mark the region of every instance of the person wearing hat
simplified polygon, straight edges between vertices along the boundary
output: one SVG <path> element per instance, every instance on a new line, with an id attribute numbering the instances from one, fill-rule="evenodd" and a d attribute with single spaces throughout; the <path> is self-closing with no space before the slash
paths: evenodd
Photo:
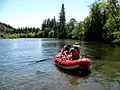
<path id="1" fill-rule="evenodd" d="M 80 58 L 80 53 L 79 49 L 80 45 L 79 46 L 78 42 L 75 42 L 75 44 L 73 44 L 73 48 L 70 49 L 71 56 L 72 60 L 76 60 Z"/>
<path id="2" fill-rule="evenodd" d="M 79 49 L 80 45 L 77 43 L 79 42 L 75 42 L 75 44 L 73 44 L 73 47 L 78 47 Z"/>

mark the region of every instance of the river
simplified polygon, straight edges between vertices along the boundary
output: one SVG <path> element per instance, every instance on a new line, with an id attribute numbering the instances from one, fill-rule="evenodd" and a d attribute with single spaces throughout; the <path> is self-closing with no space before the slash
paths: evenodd
<path id="1" fill-rule="evenodd" d="M 61 49 L 65 44 L 72 44 L 77 40 L 62 40 L 51 38 L 23 38 L 19 39 L 0 39 L 0 90 L 119 90 L 120 88 L 120 47 L 114 46 L 114 47 L 107 44 L 92 42 L 78 41 L 81 46 L 80 50 L 82 54 L 86 54 L 95 56 L 91 58 L 92 62 L 92 67 L 91 71 L 87 72 L 81 71 L 81 74 L 79 73 L 63 70 L 59 68 L 55 65 L 54 60 L 48 58 L 53 58 Z M 44 59 L 48 59 L 48 60 L 41 62 L 34 62 L 39 60 L 43 60 Z"/>

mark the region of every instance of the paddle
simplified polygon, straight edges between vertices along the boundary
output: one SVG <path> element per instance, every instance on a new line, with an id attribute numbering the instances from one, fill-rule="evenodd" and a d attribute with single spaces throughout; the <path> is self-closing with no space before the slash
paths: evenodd
<path id="1" fill-rule="evenodd" d="M 54 60 L 56 58 L 55 57 L 49 58 L 48 58 L 35 61 L 32 62 L 36 62 L 36 63 L 45 61 L 50 60 Z"/>
<path id="2" fill-rule="evenodd" d="M 48 58 L 39 60 L 37 61 L 33 61 L 36 63 L 45 61 L 50 60 L 55 60 L 55 57 L 51 57 L 53 58 Z M 56 58 L 62 58 L 60 57 L 62 56 L 58 57 Z"/>
<path id="3" fill-rule="evenodd" d="M 54 60 L 56 58 L 45 58 L 47 59 L 42 59 L 34 62 L 37 62 L 35 63 L 42 62 L 48 60 Z"/>
<path id="4" fill-rule="evenodd" d="M 56 58 L 46 58 L 48 59 L 44 59 L 36 61 L 35 60 L 36 64 L 38 62 L 42 62 L 48 60 L 52 60 Z"/>

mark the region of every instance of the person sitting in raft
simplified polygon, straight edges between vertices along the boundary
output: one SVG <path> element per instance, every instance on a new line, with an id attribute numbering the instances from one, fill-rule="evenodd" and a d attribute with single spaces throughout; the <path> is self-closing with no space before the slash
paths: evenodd
<path id="1" fill-rule="evenodd" d="M 61 51 L 61 52 L 67 59 L 67 54 L 69 54 L 70 48 L 73 46 L 69 44 L 67 45 L 65 45 Z"/>
<path id="2" fill-rule="evenodd" d="M 65 45 L 61 51 L 61 53 L 64 53 L 64 51 L 69 52 L 69 51 L 72 46 L 73 45 L 67 44 L 69 45 Z"/>
<path id="3" fill-rule="evenodd" d="M 72 60 L 76 60 L 80 58 L 80 53 L 79 49 L 80 45 L 79 46 L 78 42 L 74 42 L 76 43 L 72 46 L 74 47 L 70 49 L 71 56 Z"/>

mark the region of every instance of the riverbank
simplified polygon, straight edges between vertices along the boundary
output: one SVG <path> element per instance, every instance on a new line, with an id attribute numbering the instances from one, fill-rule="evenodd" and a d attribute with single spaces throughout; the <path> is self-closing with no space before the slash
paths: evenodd
<path id="1" fill-rule="evenodd" d="M 17 39 L 17 38 L 47 38 L 43 36 L 43 33 L 40 32 L 39 33 L 26 33 L 26 34 L 21 33 L 21 34 L 0 34 L 0 37 L 1 39 Z M 120 46 L 120 43 L 114 43 L 114 42 L 105 42 L 105 41 L 92 41 L 92 42 L 100 42 L 100 43 L 105 43 L 105 44 L 108 44 L 114 46 L 117 45 L 117 46 Z M 70 38 L 71 40 L 79 40 L 79 39 L 75 39 L 73 38 L 74 39 Z M 82 41 L 87 41 L 87 40 L 82 40 Z M 48 38 L 48 37 L 47 37 Z M 52 37 L 51 37 L 52 38 Z"/>
<path id="2" fill-rule="evenodd" d="M 10 38 L 8 39 L 21 38 L 42 38 L 44 36 L 39 33 L 41 32 L 37 33 L 33 32 L 34 33 L 22 33 L 18 34 L 18 33 L 11 34 L 7 33 L 9 34 L 5 33 L 1 33 L 0 36 L 0 38 L 6 39 L 7 37 L 7 39 Z"/>

